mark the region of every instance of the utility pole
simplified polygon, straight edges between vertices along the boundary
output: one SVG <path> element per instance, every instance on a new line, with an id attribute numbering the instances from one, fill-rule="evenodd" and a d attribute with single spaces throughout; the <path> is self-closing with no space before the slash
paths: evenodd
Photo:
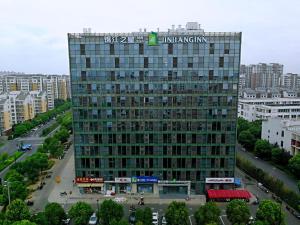
<path id="1" fill-rule="evenodd" d="M 9 181 L 4 181 L 4 182 L 7 186 L 8 190 L 8 194 L 9 206 L 11 202 L 10 193 L 10 185 Z"/>

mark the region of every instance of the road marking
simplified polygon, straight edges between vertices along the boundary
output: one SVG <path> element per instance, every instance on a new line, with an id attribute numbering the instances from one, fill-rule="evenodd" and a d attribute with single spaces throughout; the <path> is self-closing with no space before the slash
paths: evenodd
<path id="1" fill-rule="evenodd" d="M 226 216 L 227 215 L 225 215 L 219 216 L 220 219 L 223 225 L 225 225 L 224 220 L 223 222 L 222 216 Z"/>
<path id="2" fill-rule="evenodd" d="M 190 215 L 192 216 L 189 216 L 190 225 L 193 225 L 191 219 L 191 217 L 194 215 Z"/>

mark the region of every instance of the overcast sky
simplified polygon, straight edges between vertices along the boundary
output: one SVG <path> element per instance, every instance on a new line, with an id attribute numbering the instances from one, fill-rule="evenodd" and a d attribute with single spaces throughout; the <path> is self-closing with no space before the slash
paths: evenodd
<path id="1" fill-rule="evenodd" d="M 91 27 L 93 32 L 127 32 L 136 31 L 140 28 L 147 28 L 148 31 L 155 30 L 159 27 L 161 31 L 171 28 L 171 24 L 184 25 L 189 21 L 195 21 L 200 23 L 205 31 L 242 31 L 242 63 L 247 64 L 263 62 L 275 62 L 284 64 L 284 72 L 300 73 L 300 0 L 172 0 L 80 0 L 0 0 L 0 70 L 9 70 L 29 73 L 68 74 L 67 32 L 82 32 L 82 27 Z"/>

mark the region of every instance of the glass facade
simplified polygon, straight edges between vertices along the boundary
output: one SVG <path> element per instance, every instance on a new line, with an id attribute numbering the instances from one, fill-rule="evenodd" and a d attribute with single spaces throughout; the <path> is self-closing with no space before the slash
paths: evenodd
<path id="1" fill-rule="evenodd" d="M 180 42 L 170 38 L 172 43 L 166 43 L 167 37 L 190 36 L 190 32 L 157 32 L 158 43 L 148 44 L 148 33 L 100 34 L 68 34 L 73 111 L 75 162 L 76 177 L 102 177 L 108 181 L 113 181 L 115 177 L 156 176 L 161 180 L 190 180 L 192 193 L 203 193 L 206 177 L 234 177 L 235 157 L 238 83 L 240 60 L 241 33 L 201 33 L 193 32 L 191 36 L 200 35 L 205 37 L 206 42 Z"/>

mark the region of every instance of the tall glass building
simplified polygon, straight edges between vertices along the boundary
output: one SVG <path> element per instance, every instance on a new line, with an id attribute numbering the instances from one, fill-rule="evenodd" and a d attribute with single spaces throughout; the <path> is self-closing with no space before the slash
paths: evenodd
<path id="1" fill-rule="evenodd" d="M 206 188 L 226 188 L 234 176 L 235 161 L 238 85 L 241 45 L 241 32 L 204 32 L 196 22 L 187 23 L 186 28 L 179 27 L 170 29 L 166 32 L 149 32 L 143 31 L 127 33 L 93 33 L 89 32 L 68 34 L 70 70 L 72 89 L 76 182 L 82 187 L 91 187 L 118 192 L 151 192 L 155 194 L 176 193 L 203 193 Z"/>

